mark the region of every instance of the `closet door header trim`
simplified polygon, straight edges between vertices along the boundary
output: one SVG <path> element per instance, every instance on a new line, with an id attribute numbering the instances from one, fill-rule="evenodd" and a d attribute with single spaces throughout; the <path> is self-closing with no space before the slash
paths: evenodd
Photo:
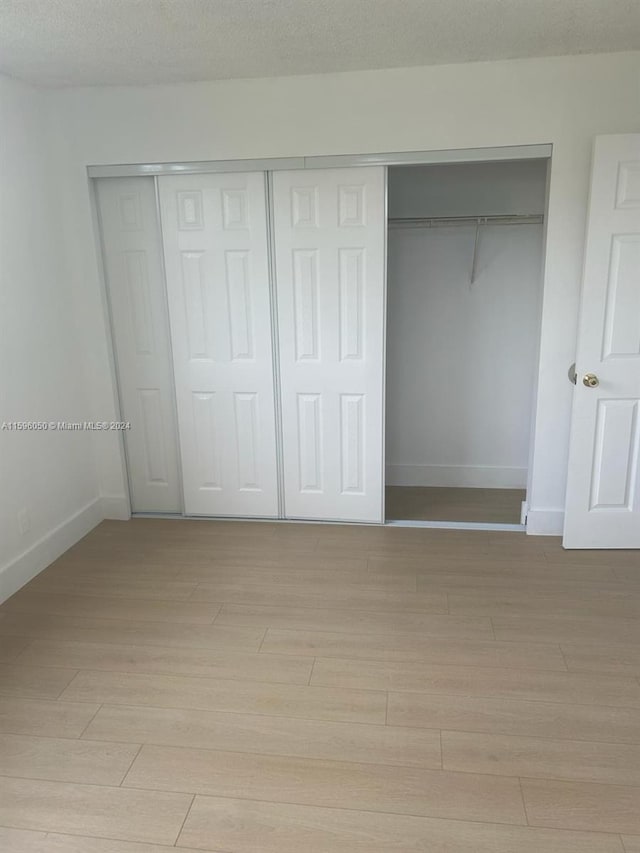
<path id="1" fill-rule="evenodd" d="M 151 176 L 175 174 L 294 170 L 378 165 L 379 166 L 432 164 L 551 158 L 552 144 L 531 145 L 509 146 L 468 149 L 453 149 L 417 152 L 394 152 L 367 154 L 313 156 L 308 157 L 274 158 L 138 164 L 90 165 L 87 168 L 89 178 L 138 176 L 143 175 Z"/>

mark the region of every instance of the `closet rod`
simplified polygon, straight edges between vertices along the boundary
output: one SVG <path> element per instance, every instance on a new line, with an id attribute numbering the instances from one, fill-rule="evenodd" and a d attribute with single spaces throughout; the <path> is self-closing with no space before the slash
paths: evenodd
<path id="1" fill-rule="evenodd" d="M 446 217 L 389 218 L 388 223 L 389 227 L 396 228 L 404 227 L 417 228 L 444 227 L 458 225 L 512 225 L 541 224 L 545 221 L 543 214 L 522 214 L 518 215 L 492 215 L 482 216 Z"/>

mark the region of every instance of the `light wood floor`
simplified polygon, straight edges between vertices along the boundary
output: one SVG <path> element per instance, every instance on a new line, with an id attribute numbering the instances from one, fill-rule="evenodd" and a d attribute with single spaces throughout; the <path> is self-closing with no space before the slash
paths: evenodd
<path id="1" fill-rule="evenodd" d="M 136 520 L 104 523 L 0 608 L 0 849 L 9 853 L 167 853 L 171 850 L 260 853 L 640 853 L 640 552 L 564 552 L 557 539 L 502 533 L 359 527 Z"/>
<path id="2" fill-rule="evenodd" d="M 521 504 L 526 495 L 526 491 L 518 489 L 499 489 L 386 486 L 386 519 L 473 522 L 519 524 L 521 517 Z"/>

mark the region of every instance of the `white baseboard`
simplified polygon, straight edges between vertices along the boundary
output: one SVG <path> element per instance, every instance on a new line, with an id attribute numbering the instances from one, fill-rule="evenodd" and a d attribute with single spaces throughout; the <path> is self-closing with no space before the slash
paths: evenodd
<path id="1" fill-rule="evenodd" d="M 526 488 L 527 478 L 527 468 L 495 466 L 395 465 L 386 465 L 386 485 L 395 486 L 471 487 L 476 488 Z"/>
<path id="2" fill-rule="evenodd" d="M 553 510 L 539 510 L 532 508 L 528 508 L 527 517 L 526 531 L 528 535 L 553 536 L 562 536 L 564 525 L 564 510 L 559 509 Z"/>
<path id="3" fill-rule="evenodd" d="M 96 498 L 52 530 L 15 558 L 0 568 L 0 603 L 11 596 L 69 548 L 94 528 L 103 518 L 101 498 Z"/>
<path id="4" fill-rule="evenodd" d="M 102 495 L 101 500 L 102 516 L 104 519 L 117 520 L 129 520 L 131 516 L 129 502 L 126 496 L 122 495 Z"/>
<path id="5" fill-rule="evenodd" d="M 390 520 L 385 522 L 385 526 L 392 527 L 404 527 L 438 529 L 469 530 L 484 531 L 509 532 L 525 532 L 524 526 L 520 524 L 500 523 L 470 522 L 440 521 L 408 520 Z"/>

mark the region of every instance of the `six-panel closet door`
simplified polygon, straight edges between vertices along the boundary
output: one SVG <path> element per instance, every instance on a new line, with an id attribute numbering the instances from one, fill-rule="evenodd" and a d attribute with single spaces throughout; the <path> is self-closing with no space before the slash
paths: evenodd
<path id="1" fill-rule="evenodd" d="M 103 178 L 96 182 L 96 197 L 100 220 L 105 276 L 110 307 L 122 419 L 131 423 L 131 428 L 124 433 L 131 504 L 133 512 L 180 513 L 181 504 L 175 408 L 166 297 L 162 263 L 162 245 L 157 213 L 154 179 L 150 177 Z"/>
<path id="2" fill-rule="evenodd" d="M 282 419 L 285 516 L 289 517 L 377 522 L 383 521 L 383 418 L 385 257 L 386 212 L 384 167 L 344 168 L 273 173 L 273 199 Z"/>
<path id="3" fill-rule="evenodd" d="M 261 173 L 162 176 L 158 178 L 182 463 L 185 512 L 190 515 L 274 517 L 278 515 L 278 492 L 265 175 Z"/>

